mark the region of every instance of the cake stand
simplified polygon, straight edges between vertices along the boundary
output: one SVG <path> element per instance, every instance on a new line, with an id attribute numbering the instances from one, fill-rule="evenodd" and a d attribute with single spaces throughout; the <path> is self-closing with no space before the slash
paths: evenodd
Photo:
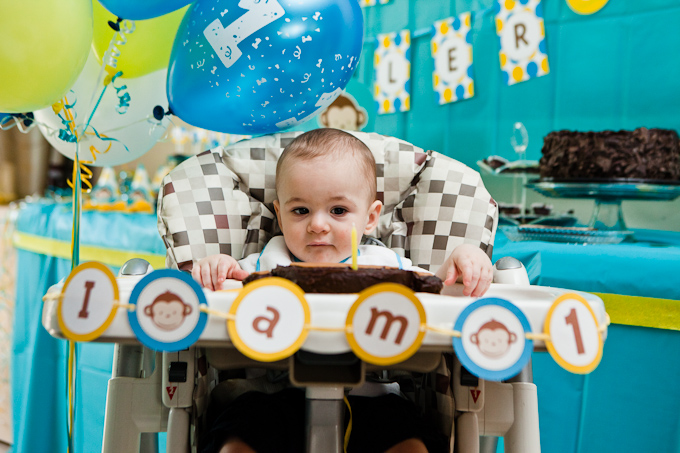
<path id="1" fill-rule="evenodd" d="M 547 197 L 560 198 L 593 199 L 595 204 L 592 216 L 586 227 L 572 227 L 568 228 L 535 226 L 520 226 L 516 231 L 506 231 L 510 236 L 519 235 L 521 239 L 539 239 L 566 242 L 591 243 L 617 243 L 632 237 L 632 231 L 628 230 L 623 215 L 621 202 L 625 200 L 670 201 L 680 196 L 680 182 L 636 179 L 610 179 L 606 180 L 562 179 L 543 178 L 539 180 L 531 181 L 525 186 Z"/>

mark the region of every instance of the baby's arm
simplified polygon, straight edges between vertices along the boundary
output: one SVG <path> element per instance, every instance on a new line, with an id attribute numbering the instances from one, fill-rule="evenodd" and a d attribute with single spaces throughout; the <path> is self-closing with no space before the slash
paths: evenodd
<path id="1" fill-rule="evenodd" d="M 250 274 L 241 268 L 236 260 L 232 256 L 221 254 L 212 255 L 202 259 L 193 266 L 192 273 L 192 277 L 203 287 L 213 290 L 218 290 L 222 288 L 222 283 L 227 279 L 233 279 L 242 280 Z"/>
<path id="2" fill-rule="evenodd" d="M 442 279 L 445 285 L 453 285 L 461 275 L 464 286 L 463 294 L 467 296 L 480 297 L 486 292 L 491 283 L 493 274 L 491 261 L 487 255 L 481 249 L 470 244 L 462 244 L 455 248 L 454 250 L 437 272 L 436 275 Z"/>

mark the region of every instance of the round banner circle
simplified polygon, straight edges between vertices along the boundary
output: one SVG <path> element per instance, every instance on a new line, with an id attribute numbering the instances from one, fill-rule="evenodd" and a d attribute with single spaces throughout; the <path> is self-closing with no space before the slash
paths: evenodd
<path id="1" fill-rule="evenodd" d="M 236 348 L 247 357 L 263 362 L 269 362 L 284 359 L 295 353 L 303 344 L 307 336 L 311 315 L 304 291 L 298 286 L 290 281 L 279 277 L 269 277 L 254 281 L 244 286 L 232 304 L 229 312 L 232 317 L 226 321 L 230 339 Z"/>
<path id="2" fill-rule="evenodd" d="M 208 306 L 202 287 L 187 274 L 178 270 L 166 269 L 161 269 L 152 272 L 141 279 L 134 288 L 131 294 L 129 303 L 135 305 L 135 311 L 128 311 L 128 317 L 131 328 L 141 343 L 153 350 L 171 352 L 185 349 L 193 345 L 199 338 L 207 322 L 208 314 L 201 311 L 201 305 Z"/>
<path id="3" fill-rule="evenodd" d="M 58 303 L 57 316 L 60 328 L 65 337 L 73 341 L 90 341 L 97 338 L 107 329 L 114 319 L 118 307 L 119 291 L 115 276 L 107 266 L 97 262 L 86 262 L 74 268 L 66 280 Z"/>
<path id="4" fill-rule="evenodd" d="M 588 15 L 593 14 L 603 8 L 607 4 L 609 0 L 567 0 L 567 4 L 572 10 L 578 14 L 584 15 Z"/>
<path id="5" fill-rule="evenodd" d="M 348 312 L 346 323 L 346 336 L 352 350 L 362 361 L 378 365 L 392 365 L 403 361 L 410 357 L 419 349 L 425 334 L 426 315 L 423 306 L 413 291 L 402 285 L 391 283 L 382 283 L 370 287 L 360 292 L 358 297 Z"/>
<path id="6" fill-rule="evenodd" d="M 525 334 L 531 331 L 530 325 L 526 317 L 520 309 L 510 302 L 504 299 L 488 297 L 480 299 L 467 306 L 458 317 L 454 326 L 455 331 L 461 332 L 461 338 L 453 338 L 453 346 L 456 354 L 463 366 L 473 374 L 483 379 L 494 381 L 501 381 L 517 375 L 529 361 L 533 347 L 533 341 L 526 338 Z"/>
<path id="7" fill-rule="evenodd" d="M 570 372 L 582 374 L 589 373 L 597 367 L 602 357 L 603 343 L 597 319 L 592 309 L 584 298 L 577 294 L 570 293 L 562 295 L 555 300 L 547 313 L 545 323 L 545 333 L 551 338 L 546 343 L 546 347 L 553 358 L 558 364 Z"/>

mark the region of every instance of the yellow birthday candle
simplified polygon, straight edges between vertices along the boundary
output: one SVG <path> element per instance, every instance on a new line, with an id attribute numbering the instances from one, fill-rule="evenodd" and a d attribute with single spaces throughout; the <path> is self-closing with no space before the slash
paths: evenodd
<path id="1" fill-rule="evenodd" d="M 352 228 L 351 235 L 352 257 L 352 264 L 351 266 L 353 270 L 357 270 L 358 268 L 357 260 L 358 252 L 357 237 L 357 233 L 355 225 L 353 223 Z"/>

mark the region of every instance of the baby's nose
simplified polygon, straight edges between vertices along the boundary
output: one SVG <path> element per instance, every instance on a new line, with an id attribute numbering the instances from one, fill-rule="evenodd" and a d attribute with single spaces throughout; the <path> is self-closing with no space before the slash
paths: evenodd
<path id="1" fill-rule="evenodd" d="M 326 217 L 322 214 L 316 214 L 310 217 L 310 221 L 308 227 L 308 231 L 314 233 L 318 233 L 326 231 L 329 229 L 328 224 Z"/>

